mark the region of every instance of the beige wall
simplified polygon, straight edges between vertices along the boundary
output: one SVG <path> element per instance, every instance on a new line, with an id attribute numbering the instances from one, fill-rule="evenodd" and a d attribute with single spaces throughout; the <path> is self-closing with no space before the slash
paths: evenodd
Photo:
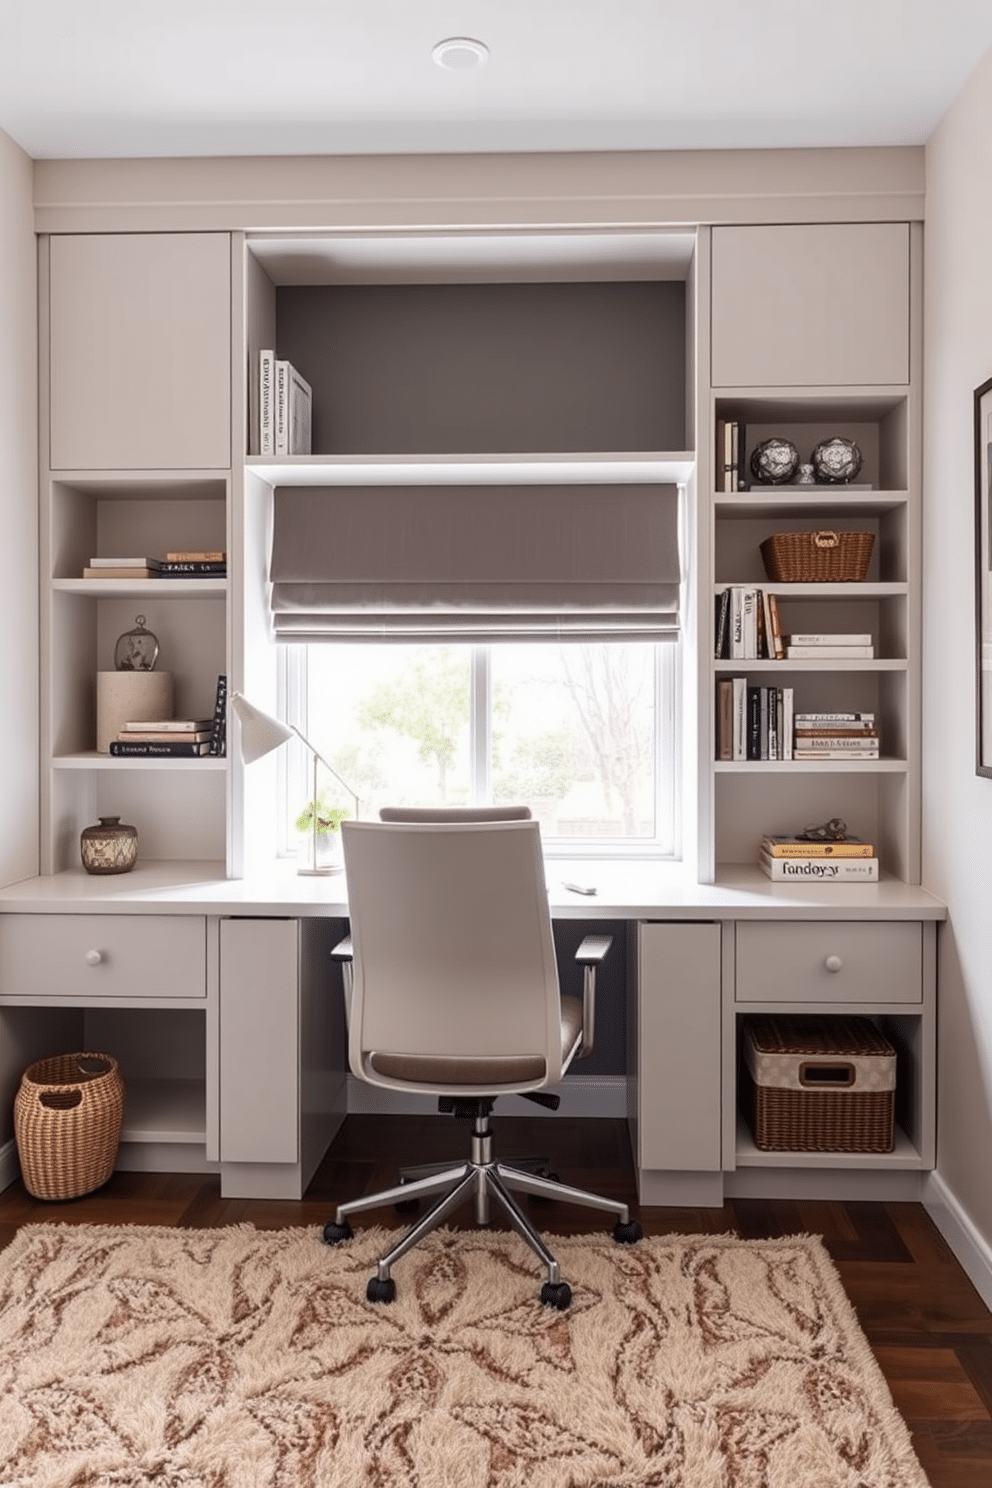
<path id="1" fill-rule="evenodd" d="M 992 781 L 975 775 L 973 389 L 992 376 L 992 53 L 986 56 L 942 122 L 927 149 L 925 372 L 925 421 L 923 761 L 924 882 L 949 903 L 950 919 L 942 931 L 940 953 L 938 1179 L 984 1264 L 992 1271 L 992 832 Z"/>
<path id="2" fill-rule="evenodd" d="M 32 161 L 0 131 L 0 337 L 0 447 L 4 452 L 3 480 L 0 484 L 0 524 L 3 536 L 3 581 L 0 585 L 0 701 L 4 713 L 0 751 L 0 884 L 8 884 L 38 872 L 38 798 L 37 377 L 36 254 L 34 233 Z"/>

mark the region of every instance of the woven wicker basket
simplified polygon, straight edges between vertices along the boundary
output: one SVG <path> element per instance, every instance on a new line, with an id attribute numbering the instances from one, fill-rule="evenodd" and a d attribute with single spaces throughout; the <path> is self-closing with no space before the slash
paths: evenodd
<path id="1" fill-rule="evenodd" d="M 843 1016 L 823 1017 L 779 1016 L 745 1019 L 742 1079 L 744 1102 L 757 1148 L 770 1151 L 891 1152 L 894 1146 L 895 1050 L 868 1018 Z"/>
<path id="2" fill-rule="evenodd" d="M 34 1197 L 46 1200 L 64 1200 L 88 1193 L 102 1185 L 112 1174 L 119 1144 L 124 1109 L 124 1087 L 116 1059 L 101 1053 L 72 1053 L 39 1060 L 25 1069 L 14 1105 L 15 1136 L 25 1186 Z"/>
<path id="3" fill-rule="evenodd" d="M 761 542 L 760 549 L 768 578 L 776 582 L 836 582 L 863 581 L 866 575 L 874 543 L 874 533 L 858 531 L 843 532 L 830 530 L 824 531 L 778 533 Z"/>

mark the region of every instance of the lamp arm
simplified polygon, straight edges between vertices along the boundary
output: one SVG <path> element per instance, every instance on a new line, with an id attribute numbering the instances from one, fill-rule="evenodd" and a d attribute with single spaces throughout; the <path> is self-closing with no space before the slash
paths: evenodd
<path id="1" fill-rule="evenodd" d="M 295 724 L 291 724 L 292 731 L 312 754 L 351 796 L 355 805 L 355 815 L 357 820 L 360 814 L 360 803 L 358 794 L 352 788 L 330 764 Z"/>

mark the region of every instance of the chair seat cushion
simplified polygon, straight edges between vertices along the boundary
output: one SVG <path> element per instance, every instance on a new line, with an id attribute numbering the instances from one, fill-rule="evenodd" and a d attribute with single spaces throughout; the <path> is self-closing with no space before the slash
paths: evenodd
<path id="1" fill-rule="evenodd" d="M 448 1056 L 429 1054 L 395 1053 L 379 1050 L 368 1053 L 367 1063 L 374 1072 L 388 1079 L 429 1086 L 476 1086 L 496 1090 L 503 1086 L 529 1085 L 542 1080 L 546 1073 L 546 1062 L 541 1056 L 529 1054 L 492 1056 Z M 567 1064 L 581 1039 L 583 1006 L 580 998 L 561 997 L 561 1051 L 563 1069 Z"/>

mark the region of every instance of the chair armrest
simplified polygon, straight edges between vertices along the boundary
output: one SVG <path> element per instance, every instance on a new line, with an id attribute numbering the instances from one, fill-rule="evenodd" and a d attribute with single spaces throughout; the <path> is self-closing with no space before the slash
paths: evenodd
<path id="1" fill-rule="evenodd" d="M 601 964 L 612 945 L 614 936 L 608 935 L 587 935 L 581 942 L 575 954 L 575 959 L 581 963 L 594 964 Z"/>
<path id="2" fill-rule="evenodd" d="M 584 937 L 575 954 L 575 960 L 583 965 L 583 1024 L 582 1043 L 577 1058 L 587 1058 L 593 1051 L 595 1035 L 595 993 L 596 969 L 604 960 L 613 943 L 613 937 L 609 935 L 589 935 Z"/>
<path id="3" fill-rule="evenodd" d="M 331 958 L 341 963 L 346 1025 L 350 1026 L 351 1009 L 353 989 L 353 947 L 352 938 L 350 934 L 333 947 L 330 953 Z"/>

